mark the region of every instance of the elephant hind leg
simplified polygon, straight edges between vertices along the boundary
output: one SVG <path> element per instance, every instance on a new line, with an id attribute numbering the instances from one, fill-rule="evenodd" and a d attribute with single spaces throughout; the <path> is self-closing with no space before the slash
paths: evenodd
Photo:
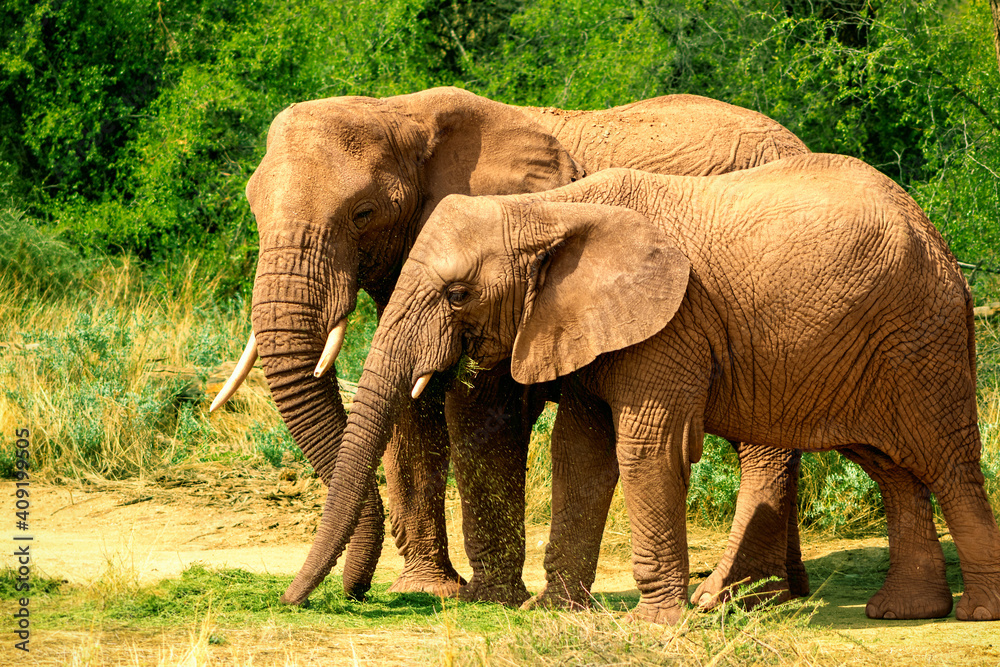
<path id="1" fill-rule="evenodd" d="M 740 582 L 751 583 L 773 577 L 779 580 L 765 585 L 754 598 L 744 600 L 750 607 L 767 600 L 783 602 L 794 596 L 809 595 L 808 576 L 801 558 L 797 521 L 797 486 L 801 452 L 747 443 L 732 443 L 740 458 L 741 478 L 736 511 L 727 547 L 714 571 L 696 590 L 693 601 L 704 609 L 712 608 L 729 597 Z"/>
<path id="2" fill-rule="evenodd" d="M 807 597 L 810 593 L 809 578 L 802 557 L 798 519 L 798 489 L 799 467 L 801 456 L 801 451 L 796 450 L 797 456 L 794 463 L 794 469 L 790 470 L 789 491 L 790 498 L 786 539 L 786 579 L 788 583 L 789 592 L 792 597 Z"/>
<path id="3" fill-rule="evenodd" d="M 938 477 L 931 486 L 943 510 L 950 532 L 958 550 L 964 582 L 964 593 L 956 609 L 956 617 L 960 620 L 1000 620 L 1000 533 L 983 485 L 984 478 L 977 457 L 971 461 L 948 461 L 946 473 Z"/>
<path id="4" fill-rule="evenodd" d="M 844 456 L 858 464 L 879 485 L 886 514 L 890 556 L 890 567 L 883 586 L 869 601 L 866 607 L 866 616 L 875 619 L 914 619 L 947 617 L 952 608 L 952 596 L 946 578 L 945 559 L 937 536 L 930 499 L 930 490 L 909 471 L 899 466 L 879 450 L 867 446 L 860 445 L 841 450 Z"/>

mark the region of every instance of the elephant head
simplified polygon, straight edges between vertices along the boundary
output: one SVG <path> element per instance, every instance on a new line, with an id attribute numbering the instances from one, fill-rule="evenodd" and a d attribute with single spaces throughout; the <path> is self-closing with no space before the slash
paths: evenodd
<path id="1" fill-rule="evenodd" d="M 515 205 L 488 197 L 472 198 L 453 195 L 439 204 L 411 251 L 372 342 L 335 469 L 320 528 L 305 565 L 282 599 L 287 602 L 302 601 L 329 571 L 340 554 L 361 511 L 361 503 L 389 437 L 393 416 L 403 401 L 417 400 L 433 373 L 453 368 L 464 353 L 487 368 L 509 357 L 514 378 L 521 383 L 543 382 L 570 373 L 593 361 L 598 355 L 636 344 L 663 329 L 679 307 L 687 288 L 690 266 L 686 257 L 670 244 L 664 233 L 640 214 L 624 208 L 592 204 L 561 204 L 518 198 Z"/>

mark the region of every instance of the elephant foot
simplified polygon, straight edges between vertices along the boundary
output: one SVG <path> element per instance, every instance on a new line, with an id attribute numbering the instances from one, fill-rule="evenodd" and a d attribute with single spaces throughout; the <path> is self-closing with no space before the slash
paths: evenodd
<path id="1" fill-rule="evenodd" d="M 457 596 L 460 600 L 470 602 L 486 602 L 497 603 L 512 607 L 519 607 L 531 596 L 521 579 L 505 583 L 486 582 L 478 579 L 474 576 L 471 582 L 460 587 Z"/>
<path id="2" fill-rule="evenodd" d="M 691 600 L 703 611 L 708 611 L 733 598 L 739 588 L 749 586 L 772 576 L 777 576 L 778 580 L 756 586 L 754 592 L 739 595 L 739 600 L 748 610 L 766 602 L 779 603 L 787 602 L 795 596 L 782 572 L 768 575 L 757 572 L 752 576 L 748 575 L 740 577 L 735 571 L 726 569 L 720 564 L 704 582 L 700 583 Z M 805 593 L 808 594 L 808 578 L 803 569 Z M 796 583 L 799 590 L 803 588 L 802 578 Z"/>
<path id="3" fill-rule="evenodd" d="M 896 620 L 940 618 L 948 615 L 952 609 L 952 595 L 945 581 L 933 585 L 925 579 L 891 580 L 887 578 L 886 583 L 867 603 L 865 612 L 867 617 L 874 619 Z"/>
<path id="4" fill-rule="evenodd" d="M 642 601 L 627 615 L 627 619 L 631 621 L 641 621 L 661 625 L 676 625 L 680 619 L 684 611 L 684 606 L 677 601 L 665 603 L 656 603 Z"/>
<path id="5" fill-rule="evenodd" d="M 542 592 L 525 601 L 521 606 L 521 610 L 543 609 L 584 610 L 590 608 L 590 596 L 585 591 L 581 594 L 571 596 L 567 590 L 551 591 L 547 587 Z"/>
<path id="6" fill-rule="evenodd" d="M 965 581 L 965 590 L 956 608 L 956 619 L 964 621 L 981 621 L 1000 620 L 1000 575 L 976 575 L 963 573 Z"/>
<path id="7" fill-rule="evenodd" d="M 793 561 L 787 561 L 785 566 L 787 574 L 786 580 L 788 585 L 788 590 L 791 598 L 804 597 L 809 596 L 810 592 L 809 578 L 803 561 L 800 558 Z"/>
<path id="8" fill-rule="evenodd" d="M 393 593 L 428 593 L 440 597 L 456 597 L 460 589 L 467 582 L 449 565 L 445 567 L 414 567 L 406 566 L 401 574 L 387 591 Z"/>

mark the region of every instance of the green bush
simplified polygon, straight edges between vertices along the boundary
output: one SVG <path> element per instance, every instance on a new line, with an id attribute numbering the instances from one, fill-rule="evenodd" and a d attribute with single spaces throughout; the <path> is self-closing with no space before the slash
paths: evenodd
<path id="1" fill-rule="evenodd" d="M 0 289 L 15 291 L 23 298 L 30 295 L 41 296 L 53 291 L 61 292 L 75 285 L 86 264 L 79 257 L 57 234 L 42 228 L 27 218 L 23 212 L 4 208 L 0 213 Z"/>
<path id="2" fill-rule="evenodd" d="M 158 3 L 151 0 L 59 1 L 9 0 L 0 9 L 0 94 L 6 102 L 0 108 L 0 177 L 16 195 L 33 205 L 33 213 L 44 209 L 54 196 L 81 197 L 96 201 L 113 194 L 122 149 L 137 137 L 138 120 L 160 91 L 167 40 L 157 12 Z"/>
<path id="3" fill-rule="evenodd" d="M 740 479 L 739 461 L 736 452 L 728 442 L 716 436 L 708 435 L 704 441 L 701 461 L 692 465 L 687 500 L 689 514 L 696 520 L 706 525 L 720 526 L 731 523 L 735 511 Z"/>
<path id="4" fill-rule="evenodd" d="M 70 0 L 37 4 L 16 0 L 0 9 L 0 91 L 10 103 L 0 110 L 0 180 L 30 216 L 66 229 L 70 239 L 89 252 L 131 252 L 158 262 L 189 250 L 206 256 L 205 269 L 224 274 L 222 291 L 245 289 L 254 270 L 256 231 L 241 191 L 260 157 L 269 120 L 291 101 L 344 94 L 393 95 L 437 85 L 459 85 L 510 103 L 598 108 L 669 93 L 700 93 L 759 110 L 788 125 L 814 150 L 852 154 L 871 162 L 908 187 L 931 214 L 961 258 L 994 262 L 999 240 L 993 221 L 1000 169 L 1000 80 L 993 55 L 989 12 L 982 0 L 957 2 L 756 1 L 705 4 L 699 0 L 572 0 L 409 0 L 337 2 L 257 0 L 235 7 L 219 0 L 187 0 L 171 3 Z"/>
<path id="5" fill-rule="evenodd" d="M 303 453 L 298 447 L 284 423 L 278 423 L 269 427 L 258 425 L 251 427 L 250 438 L 255 444 L 257 452 L 269 463 L 275 468 L 279 468 L 285 465 L 287 459 L 297 462 L 301 462 L 305 460 Z"/>
<path id="6" fill-rule="evenodd" d="M 112 309 L 97 316 L 81 311 L 66 330 L 58 333 L 42 331 L 22 333 L 26 348 L 9 354 L 0 361 L 0 375 L 19 380 L 6 388 L 9 400 L 29 414 L 49 416 L 35 430 L 32 468 L 51 468 L 67 474 L 93 473 L 118 478 L 132 475 L 146 468 L 157 455 L 165 450 L 166 442 L 157 448 L 155 434 L 170 431 L 175 419 L 174 403 L 182 387 L 179 382 L 136 382 L 137 372 L 134 350 L 136 335 L 149 326 L 149 322 L 133 321 Z M 47 407 L 54 403 L 58 410 Z M 57 394 L 48 393 L 55 387 Z"/>

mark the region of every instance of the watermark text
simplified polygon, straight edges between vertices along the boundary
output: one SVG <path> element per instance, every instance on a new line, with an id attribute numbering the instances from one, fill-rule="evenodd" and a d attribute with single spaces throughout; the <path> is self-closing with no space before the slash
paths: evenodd
<path id="1" fill-rule="evenodd" d="M 15 623 L 14 633 L 16 638 L 14 644 L 16 649 L 29 652 L 30 622 L 29 602 L 31 563 L 31 544 L 34 538 L 28 533 L 30 522 L 30 432 L 26 427 L 15 430 L 15 505 L 13 565 L 16 580 L 15 590 L 23 593 L 24 597 L 17 599 L 17 608 L 13 615 Z"/>

